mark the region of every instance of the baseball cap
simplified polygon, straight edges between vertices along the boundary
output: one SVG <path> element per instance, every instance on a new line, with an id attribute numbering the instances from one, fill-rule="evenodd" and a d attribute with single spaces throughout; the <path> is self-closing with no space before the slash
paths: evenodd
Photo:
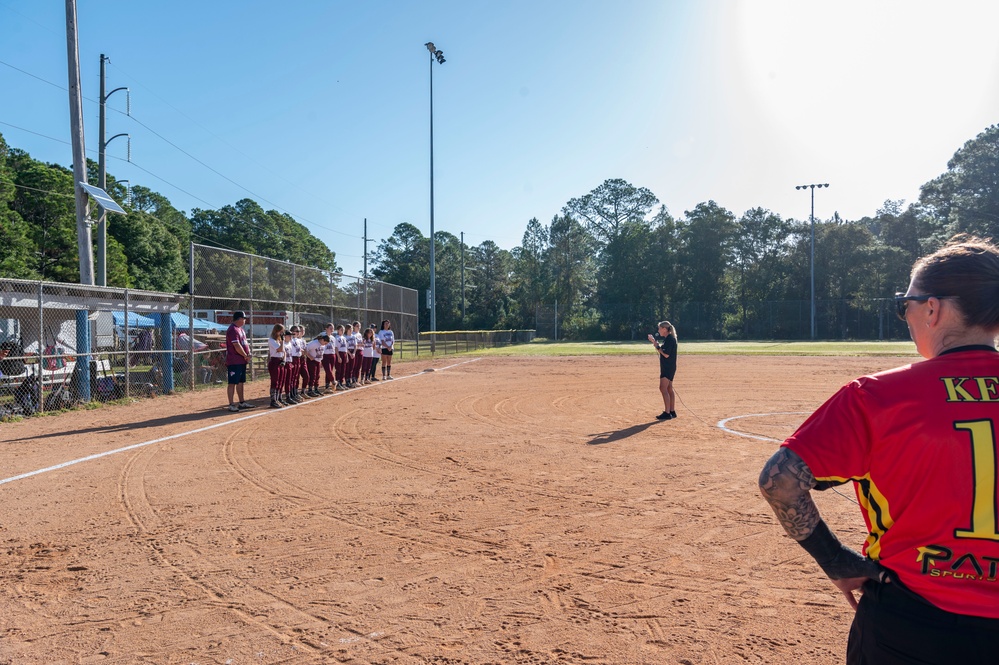
<path id="1" fill-rule="evenodd" d="M 235 321 L 241 319 L 245 319 L 246 317 L 244 312 L 242 311 L 234 311 L 232 315 L 232 320 Z"/>

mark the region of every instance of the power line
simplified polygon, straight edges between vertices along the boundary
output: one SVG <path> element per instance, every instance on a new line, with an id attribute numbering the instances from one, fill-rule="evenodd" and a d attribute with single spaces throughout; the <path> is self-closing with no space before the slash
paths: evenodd
<path id="1" fill-rule="evenodd" d="M 110 109 L 130 119 L 172 147 L 210 171 L 258 199 L 273 206 L 278 210 L 311 226 L 351 238 L 359 239 L 362 237 L 342 232 L 319 224 L 300 215 L 295 214 L 276 203 L 256 193 L 217 170 L 185 150 L 132 115 L 116 109 Z M 45 83 L 65 92 L 67 88 L 22 69 L 4 61 L 0 61 L 4 65 L 21 73 Z M 92 103 L 98 103 L 97 101 L 84 96 L 85 100 Z M 189 195 L 191 195 L 179 187 L 177 189 Z M 195 196 L 199 200 L 203 200 Z"/>
<path id="2" fill-rule="evenodd" d="M 173 110 L 196 126 L 209 134 L 240 155 L 251 161 L 279 179 L 301 191 L 314 197 L 321 202 L 332 207 L 339 209 L 336 205 L 310 190 L 306 190 L 296 183 L 285 178 L 279 173 L 273 171 L 250 155 L 243 152 L 238 148 L 174 106 L 136 78 L 107 60 L 117 71 L 137 84 L 162 103 Z"/>
<path id="3" fill-rule="evenodd" d="M 315 227 L 352 238 L 359 238 L 362 236 L 355 236 L 326 227 L 293 213 L 244 186 L 215 169 L 154 130 L 133 115 L 129 115 L 119 111 L 115 111 L 124 115 L 186 156 L 230 183 L 245 191 L 256 198 L 273 206 L 280 211 Z"/>
<path id="4" fill-rule="evenodd" d="M 48 139 L 68 145 L 69 141 L 64 140 L 53 137 L 37 132 L 9 123 L 0 120 L 0 124 L 44 138 Z"/>

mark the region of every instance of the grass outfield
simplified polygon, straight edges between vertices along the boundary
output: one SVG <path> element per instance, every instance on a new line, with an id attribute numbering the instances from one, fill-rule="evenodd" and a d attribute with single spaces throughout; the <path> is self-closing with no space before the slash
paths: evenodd
<path id="1" fill-rule="evenodd" d="M 686 342 L 680 339 L 680 353 L 684 355 L 757 355 L 788 356 L 903 356 L 919 357 L 911 341 L 896 341 L 886 342 L 866 341 L 847 342 L 825 341 L 808 342 L 794 341 L 729 341 L 725 342 L 697 341 Z M 648 342 L 560 342 L 537 341 L 529 343 L 486 349 L 481 348 L 467 353 L 479 356 L 570 356 L 593 355 L 629 355 L 646 354 L 652 351 Z M 438 355 L 455 355 L 454 349 L 450 346 L 442 353 L 444 346 L 442 342 L 438 347 Z M 430 357 L 429 344 L 420 344 L 420 358 Z M 413 348 L 409 345 L 402 357 L 406 359 L 414 359 Z M 466 355 L 459 346 L 459 355 Z"/>

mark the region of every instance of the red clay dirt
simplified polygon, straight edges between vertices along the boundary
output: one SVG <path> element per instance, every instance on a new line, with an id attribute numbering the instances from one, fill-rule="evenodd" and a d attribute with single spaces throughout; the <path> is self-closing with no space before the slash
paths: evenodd
<path id="1" fill-rule="evenodd" d="M 449 357 L 398 365 L 398 379 L 287 409 L 228 414 L 223 389 L 0 425 L 0 480 L 132 445 L 155 442 L 0 485 L 0 663 L 188 663 L 229 665 L 288 663 L 671 663 L 842 663 L 852 610 L 804 552 L 786 537 L 757 491 L 757 473 L 778 444 L 729 434 L 715 427 L 721 419 L 756 414 L 728 422 L 729 428 L 780 440 L 839 386 L 856 376 L 909 362 L 898 358 L 807 358 L 680 356 L 678 421 L 656 422 L 661 406 L 655 357 L 483 358 Z M 820 510 L 845 542 L 858 548 L 866 533 L 851 490 L 816 493 Z M 267 386 L 257 381 L 247 391 L 263 407 Z"/>

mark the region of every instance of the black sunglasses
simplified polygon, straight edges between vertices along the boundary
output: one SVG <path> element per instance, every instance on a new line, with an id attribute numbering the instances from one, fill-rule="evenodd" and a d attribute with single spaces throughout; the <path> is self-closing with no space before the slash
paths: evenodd
<path id="1" fill-rule="evenodd" d="M 943 299 L 952 297 L 952 296 L 926 295 L 920 295 L 908 296 L 901 292 L 897 292 L 894 297 L 896 308 L 896 313 L 899 319 L 905 321 L 906 312 L 909 302 L 925 302 L 932 298 Z"/>

